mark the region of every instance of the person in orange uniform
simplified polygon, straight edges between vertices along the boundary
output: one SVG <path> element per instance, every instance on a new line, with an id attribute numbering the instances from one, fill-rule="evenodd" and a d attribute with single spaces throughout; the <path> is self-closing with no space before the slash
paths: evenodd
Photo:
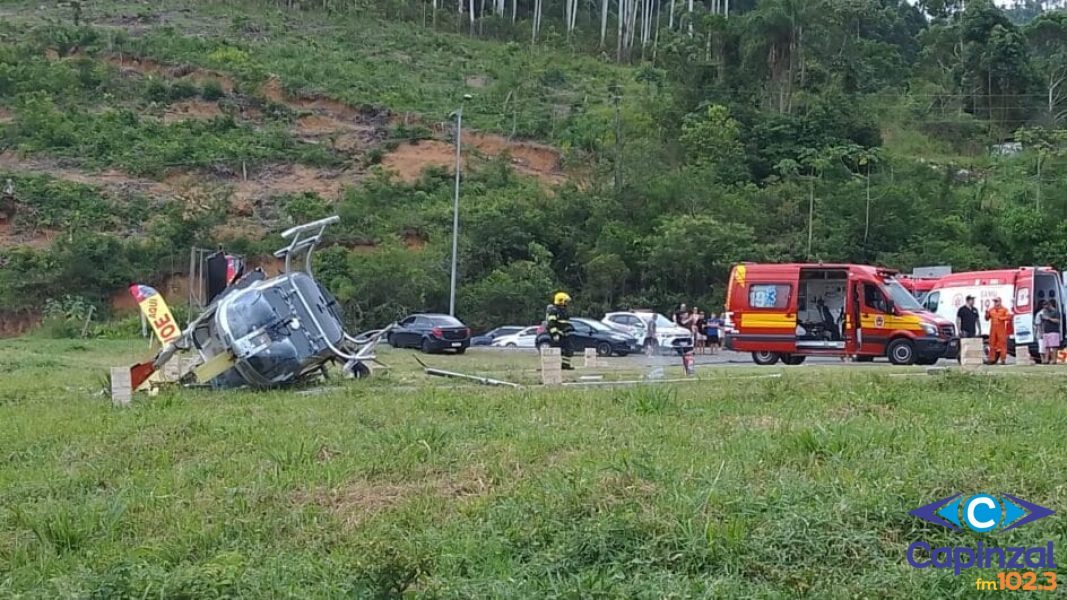
<path id="1" fill-rule="evenodd" d="M 1005 364 L 1007 353 L 1007 344 L 1008 330 L 1012 320 L 1012 314 L 1002 304 L 1001 298 L 997 297 L 993 301 L 993 306 L 986 311 L 986 318 L 990 323 L 988 364 L 996 364 L 999 358 L 1000 364 Z"/>

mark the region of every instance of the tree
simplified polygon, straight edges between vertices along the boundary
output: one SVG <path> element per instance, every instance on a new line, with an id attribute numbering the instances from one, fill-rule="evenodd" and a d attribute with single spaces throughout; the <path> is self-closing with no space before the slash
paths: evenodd
<path id="1" fill-rule="evenodd" d="M 724 281 L 732 265 L 743 260 L 758 260 L 762 255 L 755 241 L 756 237 L 752 228 L 739 224 L 722 222 L 710 215 L 676 216 L 664 219 L 649 238 L 648 243 L 650 250 L 647 261 L 647 269 L 654 274 L 660 286 L 695 297 L 707 294 L 709 286 L 716 282 Z"/>
<path id="2" fill-rule="evenodd" d="M 1067 121 L 1067 55 L 1067 12 L 1045 13 L 1034 20 L 1025 28 L 1024 32 L 1032 53 L 1032 61 L 1036 70 L 1040 75 L 1046 98 L 1045 106 L 1046 110 L 1045 118 L 1048 125 L 1055 126 Z"/>
<path id="3" fill-rule="evenodd" d="M 935 19 L 946 19 L 950 17 L 965 4 L 965 0 L 918 0 L 917 3 L 922 10 Z"/>
<path id="4" fill-rule="evenodd" d="M 740 124 L 730 116 L 727 108 L 720 105 L 713 105 L 708 107 L 702 116 L 690 115 L 683 124 L 679 140 L 687 150 L 687 156 L 690 162 L 710 172 L 714 180 L 723 183 L 734 183 L 747 179 L 744 148 L 740 140 L 741 130 Z"/>
<path id="5" fill-rule="evenodd" d="M 748 34 L 745 41 L 747 61 L 753 70 L 767 74 L 767 89 L 766 100 L 780 113 L 791 113 L 793 105 L 792 100 L 795 86 L 803 87 L 805 80 L 804 42 L 805 28 L 822 12 L 823 4 L 822 0 L 767 0 L 758 4 L 757 9 L 746 16 Z"/>

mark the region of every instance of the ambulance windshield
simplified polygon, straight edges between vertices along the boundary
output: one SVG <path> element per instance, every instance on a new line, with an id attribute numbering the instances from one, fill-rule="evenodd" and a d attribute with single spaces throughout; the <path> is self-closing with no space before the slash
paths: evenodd
<path id="1" fill-rule="evenodd" d="M 901 310 L 914 311 L 925 311 L 925 309 L 906 288 L 893 278 L 885 278 L 883 281 L 892 298 L 894 305 Z"/>

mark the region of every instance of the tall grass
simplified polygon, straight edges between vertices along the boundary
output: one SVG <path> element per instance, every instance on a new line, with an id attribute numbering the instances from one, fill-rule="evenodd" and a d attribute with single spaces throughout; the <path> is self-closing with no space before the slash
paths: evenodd
<path id="1" fill-rule="evenodd" d="M 420 375 L 406 354 L 386 351 L 391 370 L 368 380 L 335 384 L 320 394 L 172 391 L 117 411 L 98 392 L 98 371 L 140 356 L 140 342 L 17 340 L 0 343 L 0 421 L 6 425 L 0 440 L 0 597 L 140 598 L 537 597 L 555 598 L 772 597 L 965 597 L 974 581 L 906 565 L 907 543 L 974 544 L 974 537 L 929 526 L 906 513 L 917 506 L 955 492 L 1008 492 L 1058 510 L 1065 497 L 1053 474 L 1067 467 L 1060 399 L 1066 386 L 1056 376 L 886 376 L 885 370 L 789 369 L 778 379 L 750 379 L 745 369 L 722 369 L 691 385 L 588 390 L 507 390 L 460 386 Z M 997 537 L 997 544 L 1063 543 L 1067 529 L 1052 517 Z M 492 372 L 535 361 L 526 356 L 473 353 L 452 368 Z"/>

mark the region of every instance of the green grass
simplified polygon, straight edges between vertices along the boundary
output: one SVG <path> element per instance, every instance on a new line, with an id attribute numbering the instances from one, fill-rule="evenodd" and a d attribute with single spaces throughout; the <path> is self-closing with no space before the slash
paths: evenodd
<path id="1" fill-rule="evenodd" d="M 976 536 L 946 533 L 909 516 L 907 511 L 953 492 L 1006 492 L 1061 510 L 1065 493 L 1057 478 L 1067 465 L 1062 435 L 1067 381 L 1044 370 L 1032 376 L 935 376 L 895 377 L 896 369 L 704 368 L 700 382 L 671 386 L 584 390 L 500 389 L 458 384 L 422 376 L 407 352 L 382 352 L 390 369 L 367 381 L 333 383 L 317 394 L 171 391 L 117 410 L 98 392 L 107 366 L 145 357 L 143 342 L 15 340 L 0 343 L 0 556 L 0 596 L 22 598 L 205 598 L 468 597 L 650 598 L 681 597 L 966 597 L 975 577 L 915 570 L 904 562 L 907 543 L 974 544 Z M 434 365 L 513 379 L 533 377 L 534 355 L 472 353 L 429 358 Z M 1001 545 L 1066 541 L 1064 520 L 1058 515 L 995 538 Z"/>
<path id="2" fill-rule="evenodd" d="M 233 76 L 242 92 L 258 95 L 260 86 L 271 74 L 279 77 L 286 90 L 306 94 L 323 94 L 350 104 L 383 106 L 397 112 L 422 114 L 428 121 L 446 121 L 467 93 L 472 95 L 463 117 L 473 128 L 568 143 L 579 143 L 592 129 L 605 134 L 611 119 L 609 85 L 617 81 L 636 95 L 642 88 L 634 79 L 635 70 L 564 49 L 483 40 L 456 33 L 442 25 L 438 31 L 409 22 L 383 19 L 371 14 L 329 14 L 315 10 L 295 13 L 277 10 L 262 2 L 175 2 L 132 9 L 127 3 L 94 2 L 83 14 L 94 42 L 81 48 L 95 54 L 134 54 L 166 62 L 218 70 Z M 10 20 L 31 29 L 51 20 L 71 25 L 69 9 L 13 1 Z M 39 32 L 38 37 L 58 39 L 57 46 L 74 35 L 59 28 L 60 33 Z M 139 28 L 129 24 L 132 12 L 139 18 Z"/>

